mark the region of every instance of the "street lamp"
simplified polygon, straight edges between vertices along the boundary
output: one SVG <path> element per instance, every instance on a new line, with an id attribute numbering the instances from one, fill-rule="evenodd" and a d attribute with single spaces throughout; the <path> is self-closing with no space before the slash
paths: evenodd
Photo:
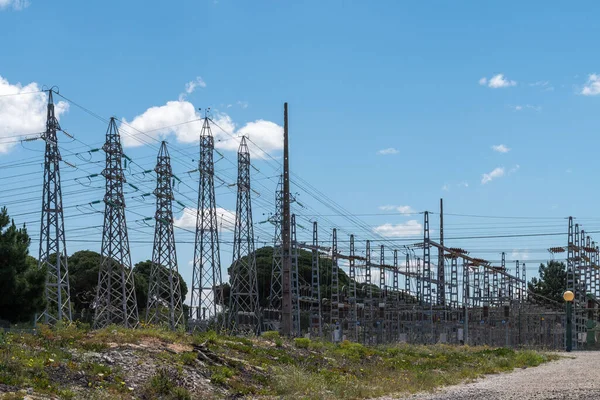
<path id="1" fill-rule="evenodd" d="M 569 352 L 572 350 L 572 304 L 575 297 L 573 291 L 565 291 L 563 295 L 563 299 L 565 300 L 566 304 L 566 319 L 567 317 L 566 326 L 566 351 Z"/>

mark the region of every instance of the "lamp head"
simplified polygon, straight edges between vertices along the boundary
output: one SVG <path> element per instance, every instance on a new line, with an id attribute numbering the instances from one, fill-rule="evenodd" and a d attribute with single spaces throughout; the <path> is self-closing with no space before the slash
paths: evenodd
<path id="1" fill-rule="evenodd" d="M 563 299 L 568 302 L 572 302 L 574 299 L 574 293 L 571 291 L 565 291 L 563 295 Z"/>

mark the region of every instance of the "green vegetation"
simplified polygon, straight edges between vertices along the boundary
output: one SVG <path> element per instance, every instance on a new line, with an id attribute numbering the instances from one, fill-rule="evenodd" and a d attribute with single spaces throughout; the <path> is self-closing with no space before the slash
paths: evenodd
<path id="1" fill-rule="evenodd" d="M 74 312 L 81 321 L 91 322 L 93 315 L 90 306 L 96 294 L 96 289 L 99 269 L 101 262 L 101 255 L 96 252 L 88 250 L 74 252 L 68 259 L 70 286 Z M 136 291 L 136 296 L 138 308 L 140 316 L 145 316 L 144 311 L 146 307 L 148 292 L 148 281 L 150 273 L 151 263 L 150 259 L 137 263 L 133 268 Z M 184 280 L 179 274 L 180 285 L 183 298 L 186 296 L 188 289 Z M 188 306 L 184 306 L 184 316 L 188 314 L 185 309 Z"/>
<path id="2" fill-rule="evenodd" d="M 166 368 L 159 368 L 142 389 L 140 398 L 150 400 L 154 399 L 175 400 L 189 400 L 192 398 L 188 390 L 181 386 L 180 385 L 181 376 L 177 372 Z"/>
<path id="3" fill-rule="evenodd" d="M 44 291 L 46 276 L 46 271 L 38 268 L 36 259 L 28 255 L 30 240 L 25 226 L 18 228 L 10 218 L 5 207 L 0 210 L 0 320 L 6 320 L 13 323 L 31 321 L 36 313 L 43 311 L 45 307 Z"/>
<path id="4" fill-rule="evenodd" d="M 528 284 L 528 289 L 534 293 L 553 300 L 559 303 L 564 303 L 563 294 L 567 285 L 567 275 L 565 263 L 552 260 L 545 265 L 541 263 L 539 269 L 540 278 L 534 277 Z"/>
<path id="5" fill-rule="evenodd" d="M 288 399 L 356 399 L 431 390 L 437 387 L 467 381 L 482 375 L 542 364 L 558 357 L 549 354 L 500 348 L 437 345 L 433 346 L 397 345 L 370 347 L 346 341 L 338 344 L 301 338 L 292 341 L 281 338 L 277 332 L 267 332 L 258 338 L 230 337 L 211 332 L 189 334 L 148 327 L 132 330 L 113 326 L 93 332 L 84 324 L 51 328 L 41 326 L 37 335 L 7 333 L 0 335 L 0 384 L 21 388 L 33 388 L 36 393 L 57 395 L 63 398 L 100 398 L 127 399 L 133 396 L 144 399 L 188 399 L 250 395 L 256 397 L 267 396 Z M 188 383 L 203 379 L 211 386 L 194 390 Z M 124 352 L 131 358 L 117 362 Z"/>

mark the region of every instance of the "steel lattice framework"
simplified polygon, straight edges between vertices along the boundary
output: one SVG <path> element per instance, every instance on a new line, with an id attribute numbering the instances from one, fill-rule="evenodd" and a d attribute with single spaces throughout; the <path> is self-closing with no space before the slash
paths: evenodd
<path id="1" fill-rule="evenodd" d="M 102 258 L 99 274 L 95 305 L 94 327 L 101 328 L 111 324 L 116 324 L 134 328 L 139 323 L 133 272 L 131 266 L 131 260 L 125 213 L 125 204 L 122 185 L 126 182 L 122 166 L 122 159 L 123 155 L 118 128 L 114 116 L 110 121 L 106 136 L 106 142 L 103 147 L 106 157 L 106 166 L 102 173 L 106 180 L 104 223 L 101 252 Z"/>
<path id="2" fill-rule="evenodd" d="M 282 301 L 282 265 L 283 261 L 282 242 L 281 232 L 283 213 L 283 178 L 281 175 L 276 189 L 275 203 L 276 209 L 274 214 L 270 220 L 274 225 L 273 254 L 270 291 L 269 304 L 269 308 L 278 310 L 281 309 Z"/>
<path id="3" fill-rule="evenodd" d="M 318 249 L 319 244 L 318 239 L 318 225 L 316 221 L 313 222 L 313 239 L 312 260 L 311 283 L 311 293 L 310 326 L 312 333 L 322 337 L 322 322 L 321 303 L 320 280 L 320 274 L 319 261 L 320 257 Z"/>
<path id="4" fill-rule="evenodd" d="M 252 333 L 259 334 L 261 330 L 257 276 L 252 217 L 250 178 L 250 155 L 245 136 L 242 138 L 238 152 L 237 203 L 234 233 L 233 260 L 231 270 L 231 291 L 229 317 L 229 330 L 234 333 Z"/>
<path id="5" fill-rule="evenodd" d="M 214 139 L 211 130 L 208 116 L 205 116 L 200 138 L 200 153 L 199 170 L 200 174 L 193 269 L 190 315 L 192 324 L 206 330 L 210 326 L 217 326 L 217 317 L 219 309 L 224 303 L 221 287 L 222 281 L 218 234 L 218 225 L 215 196 L 214 179 Z"/>
<path id="6" fill-rule="evenodd" d="M 184 322 L 182 301 L 173 228 L 173 220 L 172 203 L 174 199 L 172 187 L 172 171 L 169 154 L 167 149 L 166 142 L 163 141 L 158 154 L 155 170 L 157 177 L 157 184 L 154 194 L 156 198 L 155 227 L 152 261 L 149 283 L 148 298 L 146 314 L 146 319 L 148 323 L 168 325 L 171 329 L 175 329 Z"/>
<path id="7" fill-rule="evenodd" d="M 298 266 L 299 256 L 298 252 L 297 231 L 296 218 L 294 213 L 291 216 L 291 281 L 292 303 L 292 335 L 301 336 L 300 315 L 300 304 L 299 281 Z"/>
<path id="8" fill-rule="evenodd" d="M 62 320 L 72 321 L 67 255 L 65 238 L 60 171 L 59 165 L 61 158 L 57 141 L 57 131 L 62 130 L 55 115 L 52 90 L 48 90 L 48 99 L 46 130 L 41 136 L 45 143 L 45 152 L 44 175 L 39 255 L 39 268 L 45 267 L 47 271 L 46 288 L 45 286 L 46 308 L 44 315 L 44 323 L 52 324 Z"/>

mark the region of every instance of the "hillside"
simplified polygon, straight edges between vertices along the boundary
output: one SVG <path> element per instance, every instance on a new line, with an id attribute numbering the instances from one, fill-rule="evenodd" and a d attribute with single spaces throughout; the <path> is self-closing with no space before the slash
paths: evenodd
<path id="1" fill-rule="evenodd" d="M 539 364 L 557 357 L 530 351 L 465 347 L 400 345 L 372 348 L 347 342 L 338 345 L 306 339 L 282 340 L 276 332 L 268 332 L 259 338 L 246 338 L 221 336 L 211 332 L 193 335 L 147 327 L 134 330 L 112 327 L 96 331 L 74 326 L 51 329 L 41 325 L 36 335 L 28 333 L 0 333 L 0 398 L 7 399 L 209 399 L 250 397 L 254 398 L 357 399 L 430 390 L 438 386 L 456 383 L 486 374 Z"/>

